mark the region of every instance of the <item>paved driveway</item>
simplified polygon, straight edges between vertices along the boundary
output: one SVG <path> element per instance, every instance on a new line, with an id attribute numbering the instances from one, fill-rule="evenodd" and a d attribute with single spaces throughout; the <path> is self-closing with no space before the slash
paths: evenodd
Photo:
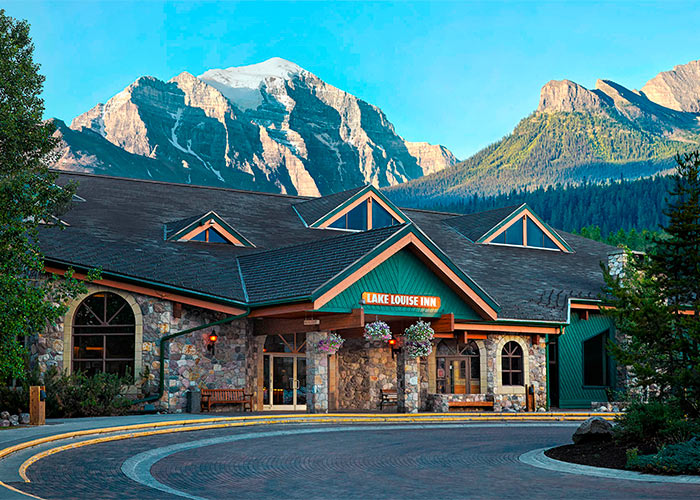
<path id="1" fill-rule="evenodd" d="M 190 498 L 224 499 L 229 498 L 424 498 L 576 498 L 700 498 L 700 485 L 667 484 L 621 481 L 561 473 L 534 468 L 518 461 L 520 454 L 533 449 L 568 442 L 575 427 L 558 424 L 511 424 L 470 424 L 415 427 L 411 426 L 329 426 L 321 429 L 318 425 L 271 426 L 180 433 L 99 444 L 59 453 L 39 461 L 28 470 L 32 483 L 12 485 L 46 499 L 159 499 L 184 498 L 162 490 L 178 491 Z M 124 475 L 123 466 L 128 459 L 135 469 L 151 485 L 138 483 Z"/>

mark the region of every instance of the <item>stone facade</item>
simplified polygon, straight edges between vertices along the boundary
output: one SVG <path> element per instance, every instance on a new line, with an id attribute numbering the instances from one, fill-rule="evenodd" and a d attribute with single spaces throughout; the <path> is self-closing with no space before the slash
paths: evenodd
<path id="1" fill-rule="evenodd" d="M 425 407 L 427 411 L 439 413 L 445 413 L 449 412 L 449 402 L 472 402 L 493 401 L 493 395 L 485 394 L 440 394 L 432 393 L 427 395 Z"/>
<path id="2" fill-rule="evenodd" d="M 306 343 L 307 411 L 310 413 L 327 413 L 329 408 L 329 355 L 325 352 L 318 352 L 315 346 L 320 340 L 328 338 L 328 332 L 309 332 L 306 336 Z"/>
<path id="3" fill-rule="evenodd" d="M 157 405 L 161 410 L 170 411 L 184 410 L 186 403 L 186 391 L 207 388 L 244 388 L 251 392 L 256 388 L 250 382 L 255 378 L 249 368 L 256 356 L 252 331 L 247 320 L 242 319 L 215 327 L 218 338 L 213 353 L 207 349 L 208 337 L 212 329 L 198 331 L 170 340 L 166 354 L 165 381 L 165 393 Z M 138 294 L 118 292 L 134 304 L 139 339 L 136 343 L 134 385 L 128 389 L 128 395 L 137 398 L 145 397 L 157 394 L 160 371 L 160 339 L 166 335 L 216 321 L 225 318 L 225 314 L 183 305 L 177 314 L 171 301 Z M 71 345 L 70 317 L 81 300 L 77 300 L 71 307 L 65 318 L 55 325 L 48 327 L 45 333 L 30 340 L 31 361 L 43 372 L 52 366 L 67 373 L 71 370 L 68 355 L 64 356 L 66 347 Z M 107 290 L 103 287 L 88 285 L 90 293 Z M 227 407 L 216 407 L 223 411 Z"/>
<path id="4" fill-rule="evenodd" d="M 338 353 L 338 407 L 342 409 L 365 410 L 377 410 L 381 402 L 381 389 L 391 389 L 396 390 L 396 362 L 391 353 L 391 349 L 384 343 L 373 343 L 360 338 L 347 339 Z"/>
<path id="5" fill-rule="evenodd" d="M 415 358 L 411 358 L 407 356 L 405 350 L 401 349 L 397 356 L 397 400 L 398 412 L 403 413 L 417 413 L 420 408 L 420 360 Z"/>

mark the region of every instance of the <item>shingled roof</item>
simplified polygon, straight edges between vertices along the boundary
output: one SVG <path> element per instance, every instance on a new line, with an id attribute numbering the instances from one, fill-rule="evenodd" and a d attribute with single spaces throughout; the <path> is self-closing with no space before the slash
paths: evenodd
<path id="1" fill-rule="evenodd" d="M 62 230 L 41 228 L 40 244 L 48 262 L 84 268 L 102 267 L 103 275 L 145 281 L 154 285 L 234 303 L 252 303 L 286 301 L 309 295 L 336 275 L 408 226 L 402 225 L 362 232 L 347 233 L 329 229 L 309 229 L 298 216 L 299 205 L 308 202 L 309 198 L 207 187 L 79 174 L 61 173 L 58 182 L 79 181 L 78 195 L 87 201 L 74 204 L 69 212 L 60 217 L 70 225 Z M 500 305 L 499 318 L 567 322 L 568 298 L 596 298 L 604 285 L 599 264 L 613 248 L 581 237 L 560 232 L 574 249 L 573 253 L 472 243 L 470 235 L 479 237 L 519 207 L 509 207 L 480 214 L 466 216 L 418 210 L 401 209 L 407 216 L 451 261 Z M 256 244 L 255 248 L 188 242 L 166 241 L 163 237 L 164 224 L 187 219 L 213 210 Z M 346 191 L 342 196 L 307 206 L 306 216 L 311 217 L 353 195 Z"/>
<path id="2" fill-rule="evenodd" d="M 447 219 L 443 222 L 453 227 L 472 241 L 476 241 L 522 206 L 523 205 L 516 205 L 480 212 L 463 215 Z"/>
<path id="3" fill-rule="evenodd" d="M 307 226 L 311 225 L 358 193 L 366 189 L 367 186 L 360 186 L 355 188 L 325 196 L 301 201 L 294 204 L 294 208 L 302 218 Z"/>

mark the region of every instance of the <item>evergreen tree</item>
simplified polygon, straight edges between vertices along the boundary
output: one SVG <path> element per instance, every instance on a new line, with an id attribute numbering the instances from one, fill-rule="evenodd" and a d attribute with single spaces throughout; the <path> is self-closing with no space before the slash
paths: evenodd
<path id="1" fill-rule="evenodd" d="M 617 345 L 611 345 L 612 353 L 620 364 L 630 367 L 638 387 L 653 388 L 652 393 L 663 399 L 678 398 L 685 411 L 697 416 L 700 412 L 700 152 L 694 152 L 677 157 L 677 168 L 665 213 L 669 221 L 662 236 L 656 238 L 649 254 L 641 258 L 630 258 L 621 277 L 617 279 L 606 272 L 605 277 L 610 293 L 610 304 L 613 308 L 608 310 L 624 340 Z"/>
<path id="2" fill-rule="evenodd" d="M 43 257 L 36 243 L 40 226 L 61 226 L 56 216 L 70 201 L 73 191 L 70 186 L 62 188 L 54 184 L 57 176 L 49 171 L 48 161 L 56 147 L 52 125 L 42 121 L 43 102 L 40 96 L 43 80 L 33 59 L 33 47 L 29 34 L 29 24 L 8 16 L 0 8 L 0 208 L 0 318 L 0 380 L 25 376 L 25 357 L 24 338 L 45 329 L 47 322 L 53 322 L 65 312 L 65 301 L 84 290 L 84 284 L 73 279 L 70 272 L 65 279 L 45 278 Z"/>

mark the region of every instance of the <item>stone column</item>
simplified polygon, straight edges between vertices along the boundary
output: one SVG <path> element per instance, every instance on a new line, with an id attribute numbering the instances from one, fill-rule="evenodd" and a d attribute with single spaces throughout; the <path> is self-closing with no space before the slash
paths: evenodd
<path id="1" fill-rule="evenodd" d="M 417 413 L 420 407 L 419 398 L 420 391 L 419 380 L 419 374 L 420 362 L 419 358 L 409 358 L 405 353 L 404 349 L 401 349 L 397 356 L 397 402 L 398 412 L 403 413 Z"/>
<path id="2" fill-rule="evenodd" d="M 308 332 L 306 336 L 307 408 L 307 413 L 327 413 L 329 406 L 329 357 L 327 353 L 317 352 L 315 346 L 319 341 L 328 337 L 328 332 Z"/>

